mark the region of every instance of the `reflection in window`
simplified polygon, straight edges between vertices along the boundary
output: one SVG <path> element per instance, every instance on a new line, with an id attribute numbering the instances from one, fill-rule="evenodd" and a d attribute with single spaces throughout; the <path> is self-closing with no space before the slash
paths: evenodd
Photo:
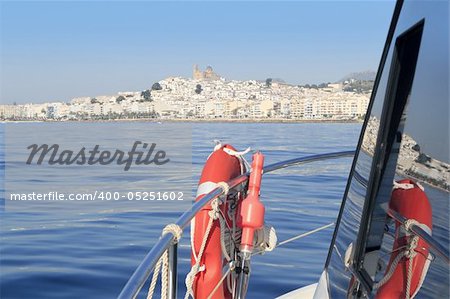
<path id="1" fill-rule="evenodd" d="M 396 173 L 403 177 L 409 177 L 418 181 L 420 181 L 437 188 L 450 191 L 450 165 L 447 163 L 434 158 L 426 153 L 418 142 L 412 137 L 404 133 L 402 135 L 397 164 Z M 371 156 L 373 156 L 379 128 L 379 119 L 373 115 L 369 120 L 364 137 L 361 149 Z"/>

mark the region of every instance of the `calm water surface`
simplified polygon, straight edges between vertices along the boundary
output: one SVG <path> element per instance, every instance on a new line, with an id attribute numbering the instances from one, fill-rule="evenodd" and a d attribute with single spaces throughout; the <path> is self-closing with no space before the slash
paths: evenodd
<path id="1" fill-rule="evenodd" d="M 75 205 L 57 205 L 8 209 L 8 202 L 1 214 L 1 298 L 112 298 L 117 296 L 129 277 L 159 236 L 165 224 L 175 221 L 181 212 L 162 208 L 144 209 L 124 203 L 110 204 L 95 202 L 80 207 Z M 240 150 L 249 146 L 262 151 L 266 156 L 266 164 L 305 155 L 355 149 L 361 124 L 238 124 L 232 123 L 164 124 L 159 126 L 171 126 L 169 130 L 190 126 L 191 136 L 184 136 L 192 141 L 192 162 L 190 167 L 191 175 L 186 176 L 175 173 L 163 174 L 171 179 L 158 181 L 158 172 L 145 175 L 145 170 L 135 175 L 136 185 L 132 188 L 155 180 L 163 190 L 174 190 L 181 185 L 187 186 L 194 191 L 203 164 L 213 147 L 212 140 L 219 139 L 232 144 Z M 266 206 L 266 222 L 275 226 L 280 241 L 334 221 L 339 208 L 352 159 L 345 158 L 286 169 L 263 177 L 262 198 Z M 323 267 L 333 230 L 331 228 L 279 248 L 273 252 L 253 258 L 249 298 L 272 298 L 303 285 L 317 282 Z M 143 122 L 128 123 L 73 123 L 72 126 L 84 126 L 88 129 L 97 126 L 111 127 L 118 134 L 137 139 L 142 138 L 151 125 Z M 121 175 L 77 177 L 77 184 L 96 184 L 107 187 L 133 184 L 126 172 Z M 184 295 L 184 276 L 188 271 L 190 261 L 188 231 L 180 244 L 180 278 L 179 293 Z M 76 145 L 78 140 L 65 135 L 65 129 L 58 123 L 46 124 L 46 133 L 55 136 L 65 136 L 65 143 Z M 8 124 L 6 130 L 11 126 L 28 135 L 37 124 Z M 38 178 L 41 185 L 52 185 L 56 179 L 45 173 Z M 5 151 L 2 142 L 0 154 L 2 174 L 4 170 Z M 5 163 L 14 163 L 19 159 L 9 153 Z M 90 136 L 94 140 L 98 140 L 99 136 Z M 1 133 L 4 141 L 4 124 Z"/>

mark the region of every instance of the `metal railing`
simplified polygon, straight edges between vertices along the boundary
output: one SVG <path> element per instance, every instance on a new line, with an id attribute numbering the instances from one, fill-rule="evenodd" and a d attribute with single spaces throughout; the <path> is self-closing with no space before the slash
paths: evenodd
<path id="1" fill-rule="evenodd" d="M 177 297 L 177 244 L 172 234 L 166 234 L 161 237 L 139 265 L 122 290 L 118 297 L 120 299 L 136 298 L 145 283 L 148 279 L 158 261 L 165 251 L 169 249 L 169 284 L 168 297 L 174 299 Z M 287 160 L 265 166 L 263 169 L 263 174 L 268 173 L 291 166 L 305 164 L 325 160 L 346 157 L 352 157 L 356 151 L 342 151 L 331 153 L 314 155 Z M 190 210 L 185 211 L 175 223 L 183 230 L 187 227 L 198 212 L 213 200 L 225 194 L 226 190 L 222 186 L 218 186 L 199 200 L 193 204 Z M 412 233 L 418 236 L 424 240 L 436 254 L 443 258 L 446 263 L 450 264 L 449 252 L 429 234 L 419 226 L 412 224 L 410 229 Z M 229 189 L 235 189 L 239 191 L 239 187 L 243 187 L 243 184 L 247 182 L 251 171 L 249 171 L 244 174 L 237 177 L 227 182 Z M 405 223 L 408 219 L 395 211 L 388 209 L 387 212 L 390 217 L 401 223 Z"/>
<path id="2" fill-rule="evenodd" d="M 122 290 L 118 297 L 120 299 L 136 298 L 136 297 L 149 277 L 158 261 L 165 251 L 169 248 L 169 282 L 172 286 L 169 291 L 168 298 L 176 298 L 177 274 L 176 262 L 177 256 L 177 245 L 174 241 L 174 236 L 171 234 L 166 234 L 161 237 L 139 265 Z M 268 173 L 291 166 L 305 164 L 325 160 L 347 157 L 353 157 L 356 151 L 342 151 L 331 153 L 321 154 L 291 159 L 268 165 L 263 168 L 263 174 Z M 198 201 L 194 203 L 190 210 L 185 211 L 175 223 L 183 230 L 189 225 L 191 221 L 199 211 L 213 200 L 221 196 L 226 192 L 223 187 L 218 186 Z M 244 174 L 237 177 L 227 182 L 230 189 L 235 189 L 247 182 L 250 174 L 249 171 Z"/>

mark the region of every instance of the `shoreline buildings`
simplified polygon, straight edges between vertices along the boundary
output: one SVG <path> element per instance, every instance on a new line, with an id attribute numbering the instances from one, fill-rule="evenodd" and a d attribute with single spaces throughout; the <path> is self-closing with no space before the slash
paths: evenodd
<path id="1" fill-rule="evenodd" d="M 213 71 L 212 67 L 208 67 L 202 72 L 196 64 L 193 69 L 193 78 L 170 77 L 153 84 L 151 88 L 140 92 L 121 92 L 115 95 L 73 98 L 68 102 L 55 102 L 39 104 L 0 105 L 0 120 L 65 120 L 147 118 L 217 120 L 223 119 L 250 120 L 276 119 L 285 120 L 355 120 L 360 119 L 365 115 L 369 101 L 370 91 L 365 92 L 349 90 L 342 84 L 325 84 L 320 87 L 298 86 L 269 81 L 263 82 L 254 80 L 240 81 L 233 80 L 229 81 L 221 77 Z"/>

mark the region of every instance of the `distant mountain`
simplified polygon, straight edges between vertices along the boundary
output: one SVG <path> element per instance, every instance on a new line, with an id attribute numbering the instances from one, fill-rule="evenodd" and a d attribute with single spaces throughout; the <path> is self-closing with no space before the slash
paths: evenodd
<path id="1" fill-rule="evenodd" d="M 352 79 L 366 81 L 374 81 L 376 76 L 376 72 L 374 71 L 372 71 L 368 70 L 370 71 L 357 72 L 351 73 L 347 75 L 338 81 L 339 82 L 344 82 L 344 81 Z"/>
<path id="2" fill-rule="evenodd" d="M 272 79 L 272 83 L 277 83 L 286 84 L 286 81 L 281 78 L 273 78 L 269 77 L 268 80 L 269 78 Z M 256 80 L 259 82 L 266 82 L 266 78 L 265 80 Z"/>
<path id="3" fill-rule="evenodd" d="M 284 84 L 287 82 L 281 78 L 272 78 L 272 82 L 280 83 Z"/>

